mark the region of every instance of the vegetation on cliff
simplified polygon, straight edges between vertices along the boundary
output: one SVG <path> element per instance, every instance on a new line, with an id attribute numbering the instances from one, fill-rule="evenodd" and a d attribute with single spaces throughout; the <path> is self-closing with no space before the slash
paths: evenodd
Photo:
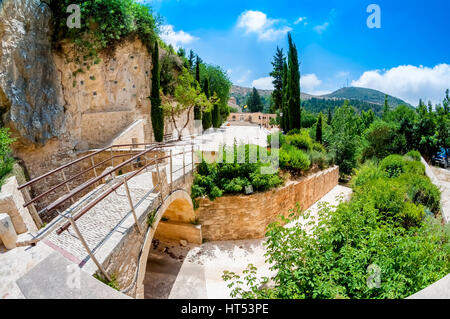
<path id="1" fill-rule="evenodd" d="M 6 176 L 12 171 L 14 164 L 14 159 L 12 156 L 11 144 L 15 141 L 10 136 L 9 130 L 6 128 L 0 128 L 0 189 Z"/>
<path id="2" fill-rule="evenodd" d="M 106 50 L 112 50 L 119 43 L 125 39 L 137 36 L 147 47 L 150 53 L 152 51 L 154 42 L 158 39 L 159 28 L 161 21 L 160 17 L 155 16 L 150 7 L 137 2 L 134 0 L 98 0 L 94 1 L 78 0 L 49 0 L 48 2 L 53 14 L 53 39 L 56 46 L 58 46 L 62 40 L 70 40 L 75 44 L 80 51 L 79 58 L 81 63 L 92 61 L 95 63 L 99 62 L 99 52 Z M 68 28 L 67 23 L 68 14 L 67 9 L 70 4 L 76 4 L 80 6 L 81 14 L 81 28 Z"/>

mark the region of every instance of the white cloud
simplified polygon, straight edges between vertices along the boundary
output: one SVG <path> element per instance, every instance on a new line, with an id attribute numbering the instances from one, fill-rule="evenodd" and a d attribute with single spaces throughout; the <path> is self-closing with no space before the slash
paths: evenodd
<path id="1" fill-rule="evenodd" d="M 296 25 L 302 22 L 303 22 L 305 26 L 307 23 L 305 20 L 308 18 L 306 17 L 300 17 L 293 23 Z"/>
<path id="2" fill-rule="evenodd" d="M 305 92 L 310 93 L 314 91 L 318 87 L 322 84 L 322 81 L 315 75 L 317 74 L 308 74 L 301 76 L 301 81 L 300 79 L 302 91 Z"/>
<path id="3" fill-rule="evenodd" d="M 238 19 L 237 26 L 246 30 L 246 34 L 253 33 L 258 34 L 258 39 L 262 41 L 272 41 L 277 39 L 292 30 L 292 28 L 285 26 L 277 26 L 280 22 L 280 20 L 273 19 L 269 19 L 266 14 L 260 11 L 255 11 L 250 10 L 242 12 Z"/>
<path id="4" fill-rule="evenodd" d="M 323 82 L 314 74 L 306 74 L 301 77 L 301 88 L 302 92 L 309 93 L 313 94 L 322 93 L 322 91 L 315 91 Z M 273 82 L 272 84 L 273 78 L 271 77 L 264 77 L 256 79 L 252 82 L 252 86 L 258 89 L 273 90 Z"/>
<path id="5" fill-rule="evenodd" d="M 247 83 L 248 80 L 250 75 L 251 75 L 252 71 L 251 70 L 247 70 L 243 73 L 241 73 L 241 75 L 236 81 L 236 83 L 240 84 L 244 84 Z"/>
<path id="6" fill-rule="evenodd" d="M 447 88 L 450 88 L 450 64 L 439 64 L 432 68 L 421 66 L 403 65 L 387 70 L 373 70 L 365 72 L 358 80 L 352 82 L 352 86 L 369 88 L 378 90 L 383 92 L 400 98 L 413 105 L 417 105 L 420 98 L 426 101 L 430 100 L 434 103 L 441 103 Z"/>
<path id="7" fill-rule="evenodd" d="M 325 22 L 324 24 L 315 26 L 313 29 L 319 34 L 323 34 L 321 33 L 325 32 L 329 25 L 329 22 Z"/>
<path id="8" fill-rule="evenodd" d="M 258 89 L 267 90 L 273 90 L 273 82 L 272 84 L 273 78 L 271 77 L 264 77 L 254 80 L 252 83 L 252 87 L 254 87 Z"/>
<path id="9" fill-rule="evenodd" d="M 181 30 L 179 31 L 174 31 L 174 26 L 172 25 L 164 25 L 160 27 L 161 31 L 161 36 L 162 40 L 168 44 L 170 44 L 176 49 L 177 49 L 181 46 L 188 44 L 198 39 L 198 38 L 195 37 Z"/>

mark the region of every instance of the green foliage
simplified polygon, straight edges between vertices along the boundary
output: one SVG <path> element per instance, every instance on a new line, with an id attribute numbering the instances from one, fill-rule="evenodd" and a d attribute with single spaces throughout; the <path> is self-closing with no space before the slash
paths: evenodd
<path id="1" fill-rule="evenodd" d="M 192 197 L 194 201 L 200 197 L 208 196 L 211 201 L 226 194 L 234 194 L 245 193 L 246 186 L 252 186 L 254 191 L 265 191 L 281 185 L 283 181 L 278 172 L 273 174 L 262 174 L 261 169 L 265 166 L 270 165 L 259 160 L 259 146 L 251 145 L 234 146 L 234 157 L 231 161 L 226 159 L 225 154 L 221 154 L 224 160 L 218 163 L 208 163 L 204 160 L 199 164 L 192 188 Z M 255 154 L 256 163 L 250 163 L 251 154 Z"/>
<path id="2" fill-rule="evenodd" d="M 156 209 L 149 213 L 149 215 L 147 217 L 147 223 L 152 229 L 154 224 L 154 223 L 156 219 L 156 215 L 157 211 Z"/>
<path id="3" fill-rule="evenodd" d="M 152 59 L 153 66 L 152 73 L 152 80 L 151 97 L 150 95 L 151 103 L 151 118 L 155 141 L 159 142 L 163 142 L 164 130 L 164 112 L 161 106 L 160 87 L 160 78 L 159 55 L 159 46 L 157 41 L 155 41 L 155 45 L 153 50 Z"/>
<path id="4" fill-rule="evenodd" d="M 425 218 L 424 205 L 412 199 L 409 193 L 412 178 L 431 183 L 425 176 L 409 173 L 403 174 L 396 178 L 388 178 L 376 162 L 372 161 L 359 168 L 352 182 L 355 192 L 350 202 L 339 204 L 334 212 L 328 204 L 322 205 L 317 217 L 303 213 L 298 209 L 293 211 L 289 218 L 282 218 L 268 227 L 266 247 L 266 262 L 275 273 L 271 278 L 257 276 L 257 269 L 251 264 L 244 272 L 244 279 L 232 272 L 225 272 L 223 278 L 232 290 L 231 296 L 240 298 L 319 299 L 399 299 L 408 297 L 442 278 L 450 272 L 450 228 L 442 226 L 441 221 L 432 217 Z M 380 286 L 374 287 L 369 285 L 372 267 L 379 269 Z M 309 231 L 302 227 L 303 223 L 296 223 L 291 227 L 282 227 L 287 223 L 301 215 L 309 226 Z M 400 157 L 389 159 L 390 162 L 400 162 Z"/>
<path id="5" fill-rule="evenodd" d="M 317 142 L 321 144 L 323 141 L 323 137 L 322 139 L 323 133 L 323 129 L 322 131 L 323 123 L 323 117 L 321 112 L 317 120 L 316 127 L 316 137 L 315 137 Z"/>
<path id="6" fill-rule="evenodd" d="M 393 123 L 389 123 L 381 121 L 377 121 L 371 124 L 364 137 L 367 142 L 367 144 L 363 151 L 363 160 L 374 158 L 382 159 L 390 154 L 397 153 L 402 154 L 406 149 L 406 141 L 405 137 L 397 132 L 397 126 Z"/>
<path id="7" fill-rule="evenodd" d="M 432 212 L 436 215 L 439 213 L 441 205 L 440 206 L 441 193 L 438 187 L 433 184 L 426 176 L 409 173 L 400 177 L 400 179 L 407 188 L 407 193 L 409 200 L 416 204 L 425 206 Z"/>
<path id="8" fill-rule="evenodd" d="M 289 144 L 285 145 L 281 148 L 279 153 L 280 167 L 286 170 L 290 170 L 290 171 L 295 173 L 308 171 L 311 165 L 310 159 L 307 153 L 306 153 L 300 149 Z"/>
<path id="9" fill-rule="evenodd" d="M 254 113 L 258 112 L 262 112 L 264 107 L 262 103 L 261 98 L 256 88 L 253 88 L 251 93 L 247 100 L 246 104 L 247 104 L 249 110 Z"/>
<path id="10" fill-rule="evenodd" d="M 5 176 L 11 172 L 13 168 L 14 164 L 14 160 L 12 156 L 11 145 L 15 140 L 10 137 L 9 128 L 0 128 L 0 188 L 3 183 Z"/>
<path id="11" fill-rule="evenodd" d="M 402 156 L 398 155 L 390 155 L 382 160 L 380 164 L 380 169 L 386 173 L 389 178 L 397 177 L 404 173 L 405 171 L 405 166 L 406 162 L 404 158 Z"/>
<path id="12" fill-rule="evenodd" d="M 287 103 L 289 111 L 289 130 L 294 129 L 301 129 L 301 107 L 300 84 L 300 79 L 299 62 L 297 49 L 295 43 L 294 45 L 290 32 L 288 35 L 289 50 L 288 55 L 288 64 L 289 72 L 288 70 L 287 99 Z"/>
<path id="13" fill-rule="evenodd" d="M 272 62 L 273 70 L 270 75 L 273 79 L 274 90 L 272 93 L 273 106 L 272 109 L 273 111 L 277 111 L 282 109 L 283 99 L 283 66 L 285 62 L 285 57 L 282 49 L 277 46 L 277 50 Z"/>
<path id="14" fill-rule="evenodd" d="M 53 14 L 53 38 L 55 45 L 59 44 L 61 40 L 68 39 L 76 45 L 80 64 L 87 61 L 94 63 L 99 62 L 98 53 L 108 48 L 110 51 L 118 43 L 122 40 L 129 37 L 138 36 L 151 52 L 154 43 L 158 38 L 158 29 L 161 22 L 159 18 L 155 18 L 152 11 L 148 5 L 144 5 L 132 0 L 98 0 L 94 1 L 78 0 L 50 0 L 49 4 Z M 81 28 L 68 28 L 66 23 L 68 15 L 66 11 L 69 4 L 79 4 L 81 11 Z"/>
<path id="15" fill-rule="evenodd" d="M 416 161 L 421 161 L 421 156 L 420 152 L 413 150 L 409 152 L 405 155 Z"/>
<path id="16" fill-rule="evenodd" d="M 297 148 L 305 151 L 309 151 L 312 150 L 314 143 L 307 130 L 300 130 L 302 131 L 298 133 L 296 132 L 286 137 L 286 143 L 291 145 Z"/>

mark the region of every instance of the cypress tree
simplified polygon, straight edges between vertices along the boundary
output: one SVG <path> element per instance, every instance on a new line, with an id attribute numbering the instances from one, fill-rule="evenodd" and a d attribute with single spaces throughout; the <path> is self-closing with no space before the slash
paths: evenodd
<path id="1" fill-rule="evenodd" d="M 316 141 L 322 144 L 323 140 L 323 132 L 322 128 L 323 124 L 323 118 L 322 113 L 319 113 L 319 114 L 316 127 Z"/>
<path id="2" fill-rule="evenodd" d="M 158 43 L 156 40 L 152 56 L 153 67 L 152 70 L 152 86 L 150 99 L 151 101 L 151 118 L 155 140 L 155 141 L 159 142 L 163 142 L 164 130 L 164 117 L 163 110 L 161 106 L 160 87 L 160 77 L 159 54 L 159 50 Z"/>
<path id="3" fill-rule="evenodd" d="M 212 125 L 212 112 L 211 110 L 209 111 L 203 112 L 202 121 L 202 125 L 204 130 L 205 130 L 209 129 Z M 209 82 L 208 78 L 205 78 L 203 85 L 203 91 L 208 99 L 210 98 Z"/>
<path id="4" fill-rule="evenodd" d="M 289 113 L 288 102 L 288 82 L 289 72 L 288 67 L 286 61 L 285 61 L 283 65 L 283 84 L 282 105 L 282 111 L 283 115 L 281 119 L 281 126 L 283 130 L 283 131 L 288 132 L 290 129 Z"/>
<path id="5" fill-rule="evenodd" d="M 388 115 L 390 107 L 389 109 L 388 96 L 386 93 L 385 97 L 383 113 L 383 119 L 387 120 L 387 115 Z"/>
<path id="6" fill-rule="evenodd" d="M 285 59 L 283 49 L 280 49 L 277 45 L 277 50 L 274 57 L 274 61 L 272 62 L 273 70 L 270 75 L 273 79 L 274 90 L 272 94 L 273 106 L 273 111 L 282 110 L 283 88 L 283 70 Z"/>
<path id="7" fill-rule="evenodd" d="M 200 60 L 197 54 L 196 63 L 196 80 L 198 84 L 199 86 L 201 82 L 200 77 Z M 201 109 L 199 106 L 195 106 L 194 109 L 194 120 L 201 120 L 202 118 L 202 114 Z"/>
<path id="8" fill-rule="evenodd" d="M 289 111 L 290 125 L 289 123 L 290 130 L 295 129 L 301 129 L 301 109 L 300 86 L 300 73 L 299 68 L 298 53 L 295 45 L 292 40 L 291 34 L 289 32 L 288 36 L 289 46 L 289 53 L 288 64 L 289 68 L 288 87 L 288 103 Z"/>
<path id="9" fill-rule="evenodd" d="M 332 115 L 331 108 L 328 108 L 328 115 L 327 124 L 330 125 L 331 125 L 332 121 Z"/>
<path id="10" fill-rule="evenodd" d="M 221 124 L 221 117 L 220 113 L 219 106 L 218 104 L 214 104 L 212 111 L 212 123 L 214 128 L 220 128 Z"/>

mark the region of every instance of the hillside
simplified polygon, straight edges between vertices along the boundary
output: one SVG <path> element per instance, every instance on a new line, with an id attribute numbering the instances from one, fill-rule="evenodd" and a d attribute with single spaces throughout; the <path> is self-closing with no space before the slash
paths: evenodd
<path id="1" fill-rule="evenodd" d="M 385 97 L 385 93 L 372 89 L 353 87 L 347 87 L 325 95 L 317 96 L 305 93 L 301 93 L 302 105 L 306 110 L 317 113 L 326 111 L 330 108 L 333 109 L 338 106 L 341 106 L 343 100 L 349 100 L 351 105 L 352 105 L 359 111 L 365 111 L 372 109 L 378 116 L 382 113 Z M 249 88 L 233 85 L 230 96 L 235 98 L 236 102 L 239 106 L 244 106 L 250 93 L 253 88 Z M 257 90 L 267 111 L 270 107 L 272 90 Z M 388 95 L 388 102 L 391 107 L 396 107 L 401 104 L 410 105 L 401 99 Z"/>
<path id="2" fill-rule="evenodd" d="M 354 87 L 347 87 L 338 90 L 330 94 L 317 97 L 320 98 L 343 99 L 353 100 L 357 100 L 369 103 L 384 105 L 385 97 L 385 93 L 375 90 L 366 88 Z M 396 107 L 401 104 L 410 105 L 402 100 L 398 98 L 388 95 L 388 102 L 391 107 Z"/>

